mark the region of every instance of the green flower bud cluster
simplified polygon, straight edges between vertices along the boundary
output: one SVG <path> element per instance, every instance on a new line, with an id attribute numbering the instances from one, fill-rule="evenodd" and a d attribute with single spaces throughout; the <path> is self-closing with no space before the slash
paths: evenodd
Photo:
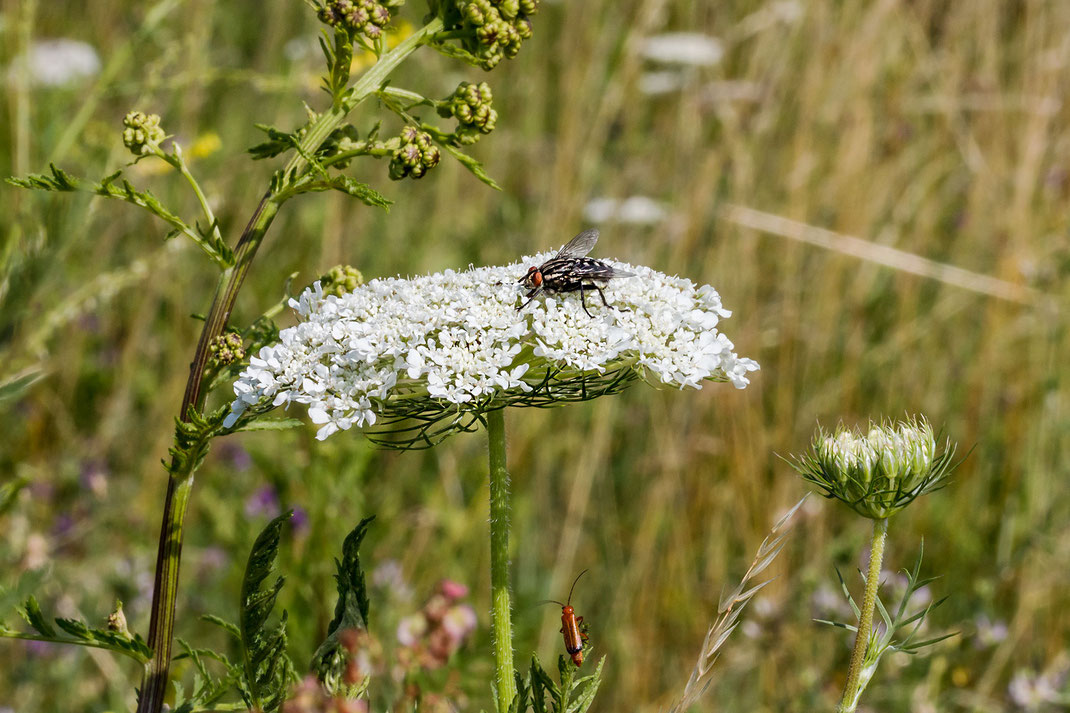
<path id="1" fill-rule="evenodd" d="M 349 265 L 338 265 L 331 268 L 326 274 L 322 275 L 319 279 L 324 294 L 331 294 L 339 296 L 352 291 L 364 283 L 363 275 L 359 270 Z"/>
<path id="2" fill-rule="evenodd" d="M 955 448 L 948 440 L 939 449 L 930 424 L 923 418 L 912 418 L 898 423 L 883 422 L 871 425 L 866 434 L 840 426 L 834 433 L 828 433 L 819 427 L 809 452 L 793 458 L 793 465 L 807 481 L 819 487 L 827 498 L 840 500 L 864 517 L 877 520 L 887 518 L 904 508 L 920 496 L 946 485 Z"/>
<path id="3" fill-rule="evenodd" d="M 217 336 L 210 345 L 209 350 L 212 359 L 217 363 L 224 366 L 244 359 L 246 353 L 244 348 L 242 336 L 234 332 L 227 332 L 227 333 Z"/>
<path id="4" fill-rule="evenodd" d="M 425 175 L 426 171 L 438 164 L 441 157 L 439 149 L 433 145 L 431 137 L 428 133 L 420 131 L 416 127 L 408 126 L 403 129 L 400 136 L 402 145 L 393 152 L 389 174 L 391 179 L 398 180 L 407 177 L 418 179 Z"/>
<path id="5" fill-rule="evenodd" d="M 159 145 L 166 137 L 164 130 L 160 127 L 160 115 L 152 114 L 147 115 L 139 111 L 131 111 L 124 118 L 123 144 L 136 156 L 141 156 L 153 153 L 158 149 Z"/>
<path id="6" fill-rule="evenodd" d="M 473 144 L 484 134 L 490 133 L 495 127 L 498 114 L 492 107 L 492 95 L 490 87 L 487 83 L 473 84 L 462 82 L 450 97 L 443 101 L 438 107 L 438 113 L 444 117 L 453 116 L 461 124 L 453 135 L 459 144 Z"/>
<path id="7" fill-rule="evenodd" d="M 318 16 L 321 21 L 332 27 L 345 30 L 351 33 L 361 33 L 373 40 L 379 38 L 391 18 L 391 9 L 401 5 L 404 0 L 328 0 L 318 11 Z"/>
<path id="8" fill-rule="evenodd" d="M 514 58 L 519 51 L 522 42 L 532 36 L 531 16 L 538 11 L 538 0 L 453 0 L 463 19 L 464 27 L 473 31 L 473 36 L 464 42 L 465 48 L 479 58 L 481 67 L 486 70 L 492 69 L 504 58 Z"/>

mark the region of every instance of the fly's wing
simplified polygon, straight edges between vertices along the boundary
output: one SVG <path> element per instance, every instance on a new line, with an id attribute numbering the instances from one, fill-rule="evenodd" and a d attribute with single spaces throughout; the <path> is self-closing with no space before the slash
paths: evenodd
<path id="1" fill-rule="evenodd" d="M 600 267 L 593 271 L 590 275 L 591 279 L 607 280 L 611 279 L 633 277 L 635 273 L 620 269 L 603 263 Z"/>
<path id="2" fill-rule="evenodd" d="M 578 278 L 604 281 L 617 278 L 634 277 L 634 273 L 612 266 L 600 260 L 589 258 L 580 258 L 570 264 L 571 273 Z"/>
<path id="3" fill-rule="evenodd" d="M 577 235 L 564 246 L 561 249 L 553 259 L 572 258 L 577 258 L 586 256 L 593 248 L 599 237 L 599 231 L 596 229 L 588 229 Z"/>

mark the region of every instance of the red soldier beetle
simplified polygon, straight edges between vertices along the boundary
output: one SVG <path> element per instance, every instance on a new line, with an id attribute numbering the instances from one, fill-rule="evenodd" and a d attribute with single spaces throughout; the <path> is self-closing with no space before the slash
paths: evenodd
<path id="1" fill-rule="evenodd" d="M 573 583 L 567 600 L 564 604 L 555 600 L 546 600 L 541 603 L 553 603 L 562 607 L 561 621 L 562 625 L 560 632 L 563 636 L 566 650 L 575 666 L 579 667 L 583 661 L 584 642 L 588 640 L 587 627 L 583 625 L 583 617 L 577 617 L 571 603 L 571 599 L 576 583 L 589 570 L 585 569 L 576 578 Z"/>

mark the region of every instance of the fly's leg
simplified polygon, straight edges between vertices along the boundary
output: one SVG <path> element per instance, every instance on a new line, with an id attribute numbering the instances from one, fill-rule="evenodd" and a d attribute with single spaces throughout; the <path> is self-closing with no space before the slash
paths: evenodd
<path id="1" fill-rule="evenodd" d="M 593 317 L 587 308 L 585 301 L 585 289 L 598 289 L 594 284 L 585 285 L 581 282 L 579 286 L 579 289 L 581 297 L 581 304 L 586 314 L 593 319 Z M 603 302 L 605 302 L 604 297 L 603 298 Z M 601 290 L 598 291 L 601 293 Z"/>
<path id="2" fill-rule="evenodd" d="M 598 293 L 604 305 L 608 308 L 616 309 L 619 311 L 631 311 L 626 308 L 622 308 L 611 305 L 607 302 L 601 287 L 592 284 L 587 286 L 588 288 L 592 288 L 598 291 Z"/>
<path id="3" fill-rule="evenodd" d="M 521 306 L 517 308 L 517 313 L 521 311 L 536 298 L 541 290 L 540 288 L 535 288 L 529 292 L 525 295 L 528 299 Z"/>
<path id="4" fill-rule="evenodd" d="M 585 289 L 597 291 L 605 307 L 612 309 L 616 309 L 619 311 L 630 311 L 626 308 L 621 308 L 613 306 L 608 303 L 600 286 L 593 284 L 580 284 L 581 300 L 582 301 Z M 584 304 L 584 310 L 587 311 L 585 303 Z M 587 312 L 589 316 L 591 316 L 589 312 Z"/>

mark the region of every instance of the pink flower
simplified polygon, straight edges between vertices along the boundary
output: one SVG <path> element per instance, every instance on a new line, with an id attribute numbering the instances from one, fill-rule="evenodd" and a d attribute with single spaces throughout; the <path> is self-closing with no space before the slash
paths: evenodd
<path id="1" fill-rule="evenodd" d="M 439 584 L 439 590 L 443 596 L 451 600 L 456 600 L 464 597 L 468 595 L 469 591 L 468 586 L 449 579 L 444 579 Z"/>
<path id="2" fill-rule="evenodd" d="M 414 614 L 402 619 L 399 623 L 397 631 L 397 638 L 400 643 L 405 646 L 415 646 L 428 629 L 428 623 L 425 617 L 421 614 Z"/>
<path id="3" fill-rule="evenodd" d="M 473 606 L 466 604 L 453 606 L 446 614 L 442 621 L 441 626 L 455 642 L 459 643 L 465 639 L 475 630 L 477 623 L 477 616 Z"/>

